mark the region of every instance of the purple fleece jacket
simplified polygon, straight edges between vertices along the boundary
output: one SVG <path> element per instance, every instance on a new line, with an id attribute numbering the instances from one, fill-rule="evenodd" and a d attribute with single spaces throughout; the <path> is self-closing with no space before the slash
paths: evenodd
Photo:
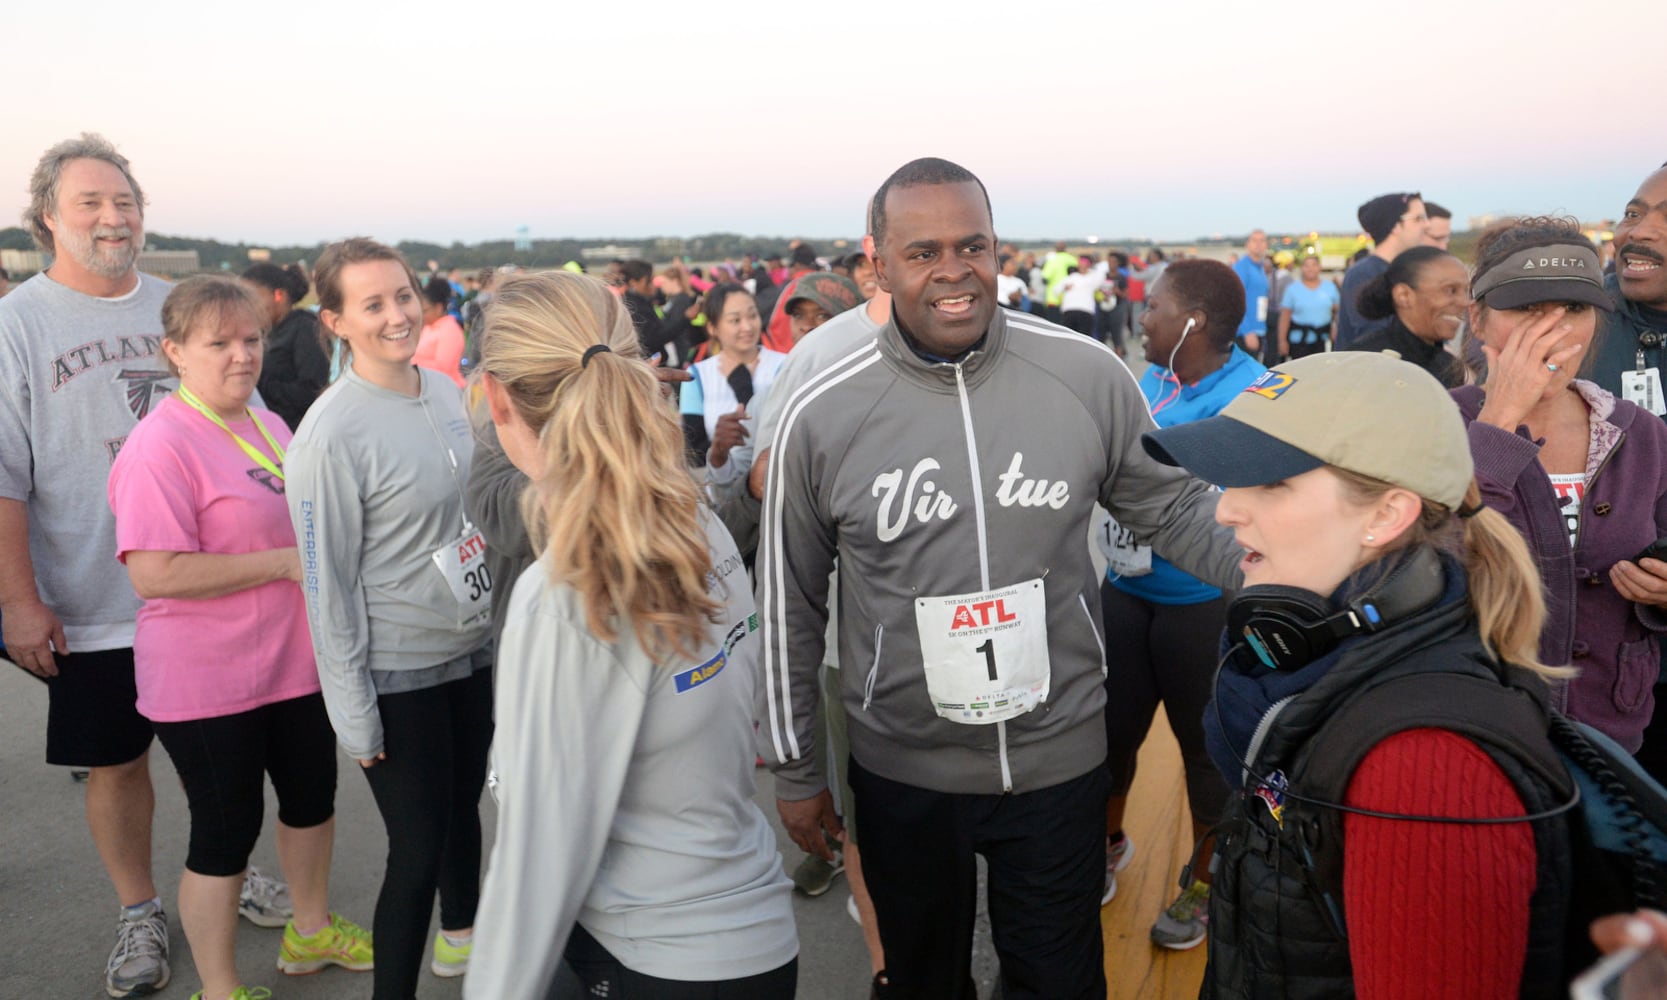
<path id="1" fill-rule="evenodd" d="M 1631 559 L 1656 539 L 1667 535 L 1667 425 L 1588 381 L 1572 383 L 1591 408 L 1585 491 L 1576 546 L 1571 550 L 1568 531 L 1547 473 L 1538 460 L 1540 443 L 1530 439 L 1525 426 L 1512 433 L 1476 421 L 1485 396 L 1472 385 L 1451 391 L 1467 423 L 1477 479 L 1485 504 L 1503 514 L 1525 537 L 1544 581 L 1548 614 L 1539 649 L 1542 663 L 1575 666 L 1581 673 L 1555 693 L 1559 708 L 1568 716 L 1598 728 L 1631 752 L 1637 752 L 1654 709 L 1653 689 L 1661 666 L 1656 633 L 1667 631 L 1667 610 L 1625 600 L 1615 589 L 1607 574 L 1615 563 Z"/>

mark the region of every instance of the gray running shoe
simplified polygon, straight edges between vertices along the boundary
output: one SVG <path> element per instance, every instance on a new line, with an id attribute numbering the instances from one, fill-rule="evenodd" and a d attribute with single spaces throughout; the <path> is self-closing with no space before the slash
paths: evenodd
<path id="1" fill-rule="evenodd" d="M 287 883 L 267 875 L 252 865 L 247 869 L 239 900 L 239 913 L 255 925 L 270 928 L 280 928 L 293 918 L 292 904 Z"/>
<path id="2" fill-rule="evenodd" d="M 117 930 L 117 941 L 107 963 L 106 988 L 109 996 L 117 998 L 143 997 L 155 993 L 167 985 L 170 979 L 168 930 L 165 912 L 157 901 L 148 901 L 139 905 L 122 909 Z"/>
<path id="3" fill-rule="evenodd" d="M 831 844 L 834 861 L 831 863 L 814 854 L 806 856 L 793 872 L 792 879 L 796 890 L 810 897 L 816 897 L 828 892 L 834 881 L 844 870 L 842 852 Z"/>
<path id="4" fill-rule="evenodd" d="M 1196 879 L 1160 916 L 1153 926 L 1150 936 L 1155 945 L 1174 950 L 1185 950 L 1196 946 L 1207 937 L 1210 885 Z"/>
<path id="5" fill-rule="evenodd" d="M 1107 840 L 1105 858 L 1105 884 L 1100 904 L 1103 908 L 1112 901 L 1117 891 L 1116 875 L 1127 867 L 1132 860 L 1134 849 L 1133 841 L 1125 834 L 1121 834 L 1116 841 Z"/>

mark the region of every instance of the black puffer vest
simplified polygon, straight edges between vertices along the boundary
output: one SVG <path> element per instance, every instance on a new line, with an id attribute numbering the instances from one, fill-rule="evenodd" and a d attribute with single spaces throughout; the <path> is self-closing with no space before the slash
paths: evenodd
<path id="1" fill-rule="evenodd" d="M 1317 803 L 1342 803 L 1352 772 L 1372 747 L 1394 733 L 1413 728 L 1443 728 L 1467 737 L 1484 749 L 1516 787 L 1528 815 L 1553 810 L 1572 799 L 1572 782 L 1548 741 L 1544 685 L 1524 670 L 1498 667 L 1482 646 L 1465 601 L 1431 609 L 1344 649 L 1335 665 L 1309 689 L 1271 708 L 1260 729 L 1266 733 L 1252 750 L 1250 764 L 1264 778 L 1288 780 L 1280 820 L 1269 806 L 1278 796 L 1251 778 L 1230 804 L 1218 836 L 1210 916 L 1209 964 L 1202 993 L 1203 998 L 1334 998 L 1355 996 L 1343 898 L 1343 812 Z M 1561 995 L 1564 930 L 1570 895 L 1570 847 L 1565 816 L 1533 822 L 1538 861 L 1536 890 L 1531 900 L 1530 939 L 1520 995 L 1551 998 Z"/>

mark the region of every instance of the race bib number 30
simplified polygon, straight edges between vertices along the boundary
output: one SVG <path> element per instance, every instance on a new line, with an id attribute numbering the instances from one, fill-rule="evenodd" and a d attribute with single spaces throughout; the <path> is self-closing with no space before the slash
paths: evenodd
<path id="1" fill-rule="evenodd" d="M 915 611 L 928 694 L 938 715 L 952 722 L 975 725 L 1003 722 L 1028 712 L 1048 697 L 1051 674 L 1048 650 L 1045 594 L 1042 580 L 1035 579 L 981 593 L 917 599 Z"/>
<path id="2" fill-rule="evenodd" d="M 457 539 L 435 551 L 431 556 L 460 606 L 460 620 L 467 621 L 489 612 L 493 582 L 485 562 L 486 547 L 482 534 L 471 527 Z"/>

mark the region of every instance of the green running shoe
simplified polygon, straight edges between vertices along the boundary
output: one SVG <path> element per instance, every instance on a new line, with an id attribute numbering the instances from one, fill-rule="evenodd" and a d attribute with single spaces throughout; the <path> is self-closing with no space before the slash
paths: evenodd
<path id="1" fill-rule="evenodd" d="M 286 924 L 277 966 L 278 970 L 288 975 L 304 975 L 318 972 L 329 965 L 336 965 L 351 971 L 367 971 L 374 967 L 372 934 L 359 926 L 332 912 L 329 923 L 313 935 L 304 937 L 297 932 L 293 921 Z"/>
<path id="2" fill-rule="evenodd" d="M 433 957 L 430 968 L 434 975 L 444 978 L 453 978 L 462 976 L 467 972 L 472 946 L 472 938 L 460 946 L 456 946 L 447 941 L 442 931 L 436 935 L 433 950 Z"/>

